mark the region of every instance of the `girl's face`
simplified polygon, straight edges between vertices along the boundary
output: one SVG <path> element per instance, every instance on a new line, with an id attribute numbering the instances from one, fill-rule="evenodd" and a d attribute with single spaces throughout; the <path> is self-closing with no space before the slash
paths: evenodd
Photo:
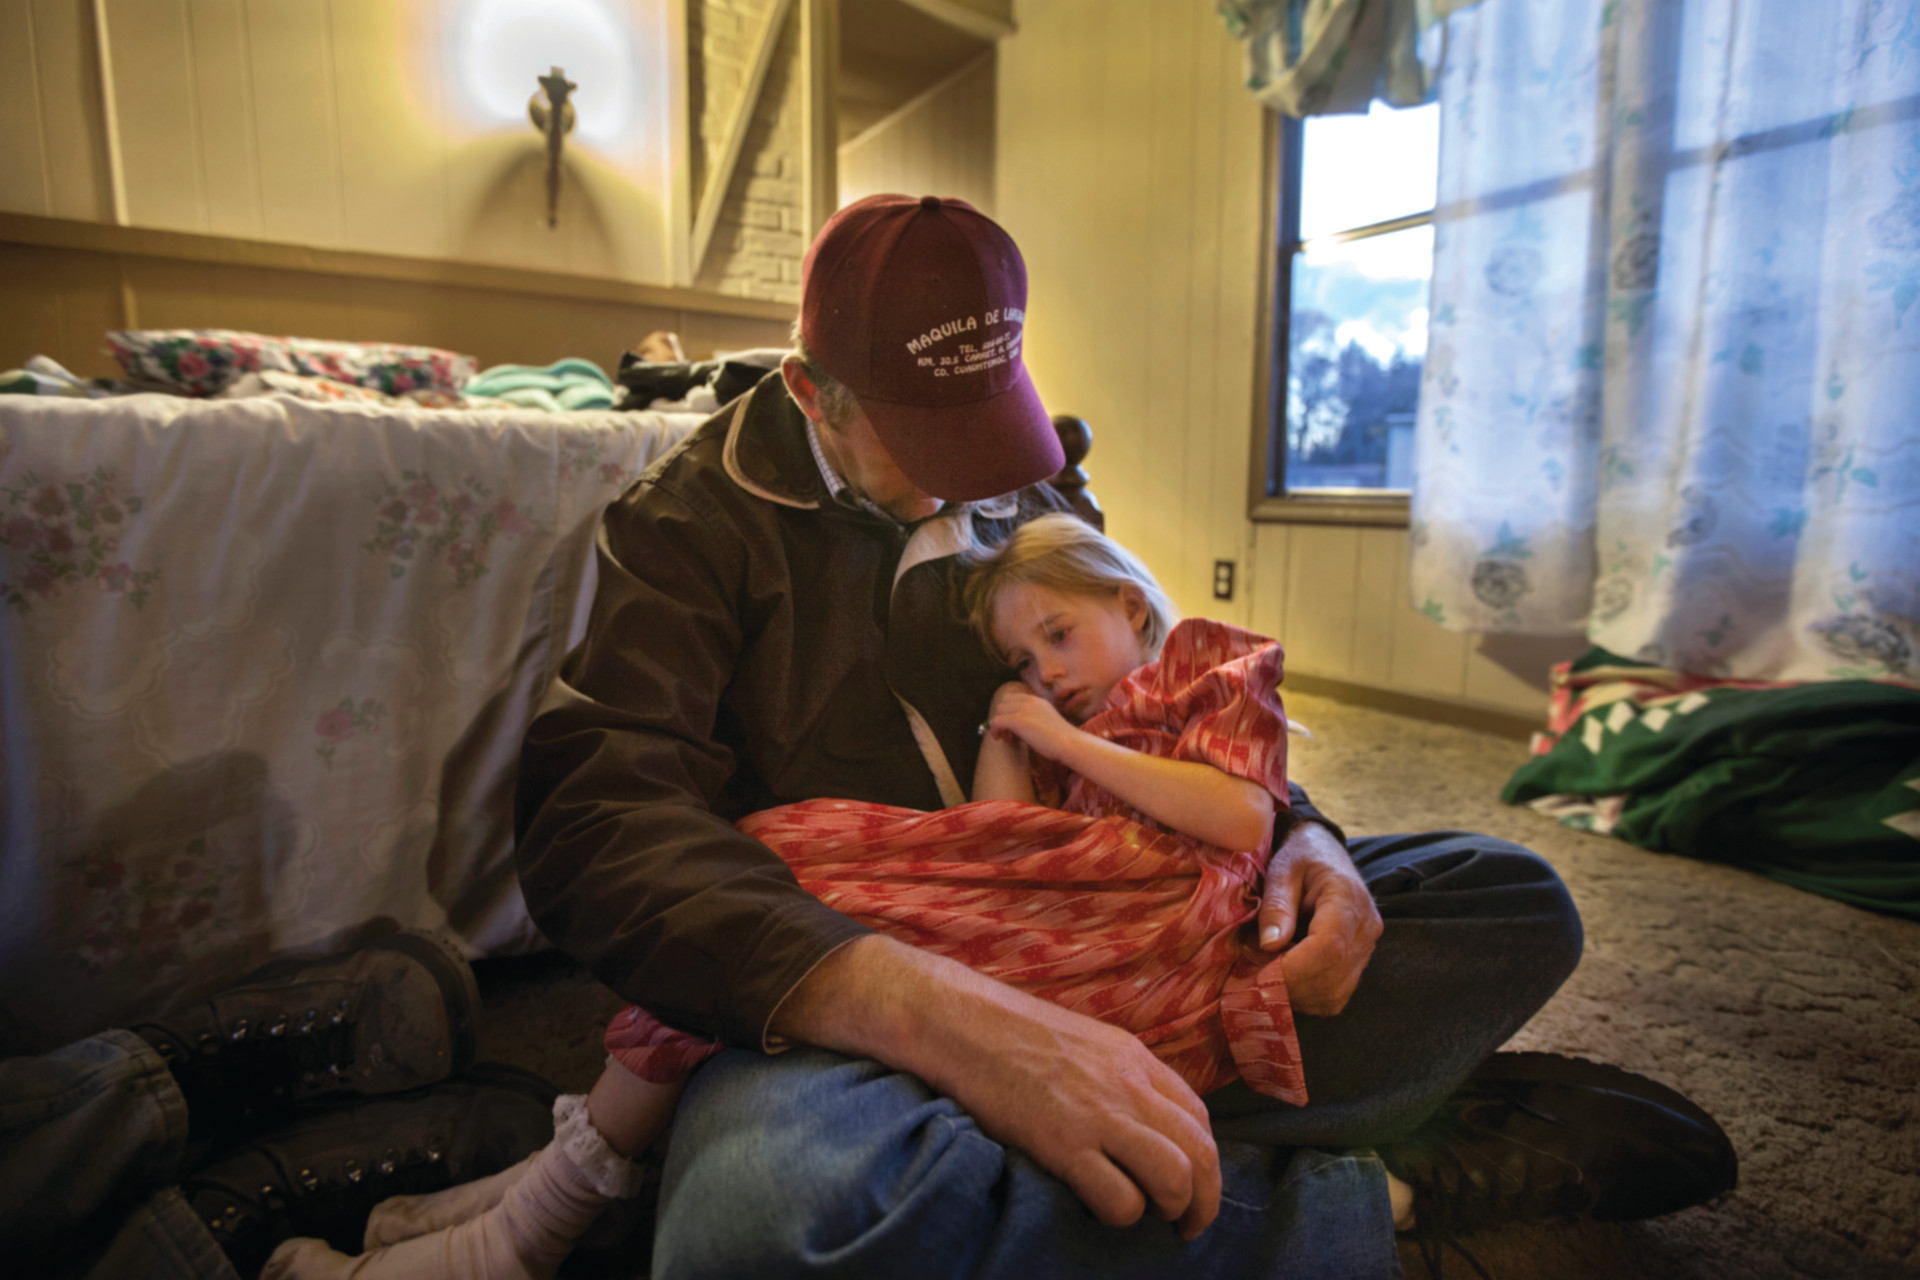
<path id="1" fill-rule="evenodd" d="M 1142 594 L 1133 586 L 1123 586 L 1117 595 L 1065 594 L 1033 584 L 1015 584 L 1000 590 L 993 606 L 992 631 L 1021 680 L 1038 695 L 1047 698 L 1066 719 L 1079 724 L 1101 708 L 1112 688 L 1146 661 L 1140 637 L 1149 613 Z"/>

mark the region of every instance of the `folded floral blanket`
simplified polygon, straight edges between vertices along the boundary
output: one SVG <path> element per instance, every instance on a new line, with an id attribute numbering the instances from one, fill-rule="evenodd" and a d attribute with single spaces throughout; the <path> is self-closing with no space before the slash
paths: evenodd
<path id="1" fill-rule="evenodd" d="M 419 389 L 458 394 L 474 376 L 478 361 L 473 357 L 435 348 L 381 343 L 343 342 L 225 330 L 128 330 L 108 332 L 108 343 L 127 378 L 145 389 L 202 397 L 215 396 L 246 374 L 269 370 L 334 380 L 399 397 Z"/>

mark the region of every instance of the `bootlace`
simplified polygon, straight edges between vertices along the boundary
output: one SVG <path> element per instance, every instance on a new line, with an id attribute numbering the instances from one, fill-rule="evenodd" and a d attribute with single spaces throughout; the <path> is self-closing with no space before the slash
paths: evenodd
<path id="1" fill-rule="evenodd" d="M 323 1074 L 338 1076 L 353 1064 L 354 1023 L 348 1001 L 343 1000 L 329 1011 L 309 1006 L 298 1019 L 286 1012 L 258 1024 L 241 1017 L 233 1024 L 218 1052 L 223 1058 L 250 1062 L 261 1067 L 285 1066 L 307 1077 Z"/>

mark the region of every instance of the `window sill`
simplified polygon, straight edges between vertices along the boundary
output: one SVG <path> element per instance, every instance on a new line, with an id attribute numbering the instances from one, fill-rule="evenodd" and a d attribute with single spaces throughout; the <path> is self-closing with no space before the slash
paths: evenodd
<path id="1" fill-rule="evenodd" d="M 1250 500 L 1248 515 L 1253 522 L 1358 525 L 1405 528 L 1409 526 L 1410 495 L 1403 491 L 1393 492 L 1345 489 L 1300 491 L 1283 497 L 1256 495 Z"/>

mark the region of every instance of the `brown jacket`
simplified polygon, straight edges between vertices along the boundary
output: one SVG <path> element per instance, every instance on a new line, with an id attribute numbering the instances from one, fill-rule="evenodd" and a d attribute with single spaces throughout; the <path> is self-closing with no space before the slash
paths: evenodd
<path id="1" fill-rule="evenodd" d="M 929 810 L 966 799 L 978 750 L 977 724 L 1006 670 L 989 658 L 952 610 L 953 552 L 976 540 L 991 545 L 1028 517 L 1065 505 L 1043 484 L 1006 499 L 951 509 L 908 530 L 830 499 L 805 439 L 803 419 L 776 374 L 708 421 L 607 508 L 597 539 L 598 586 L 584 642 L 569 655 L 526 736 L 515 804 L 520 880 L 533 919 L 558 946 L 586 963 L 605 984 L 672 1025 L 738 1045 L 765 1045 L 767 1023 L 782 998 L 832 949 L 870 930 L 806 894 L 781 859 L 731 825 L 746 812 L 811 798 L 843 797 Z"/>

